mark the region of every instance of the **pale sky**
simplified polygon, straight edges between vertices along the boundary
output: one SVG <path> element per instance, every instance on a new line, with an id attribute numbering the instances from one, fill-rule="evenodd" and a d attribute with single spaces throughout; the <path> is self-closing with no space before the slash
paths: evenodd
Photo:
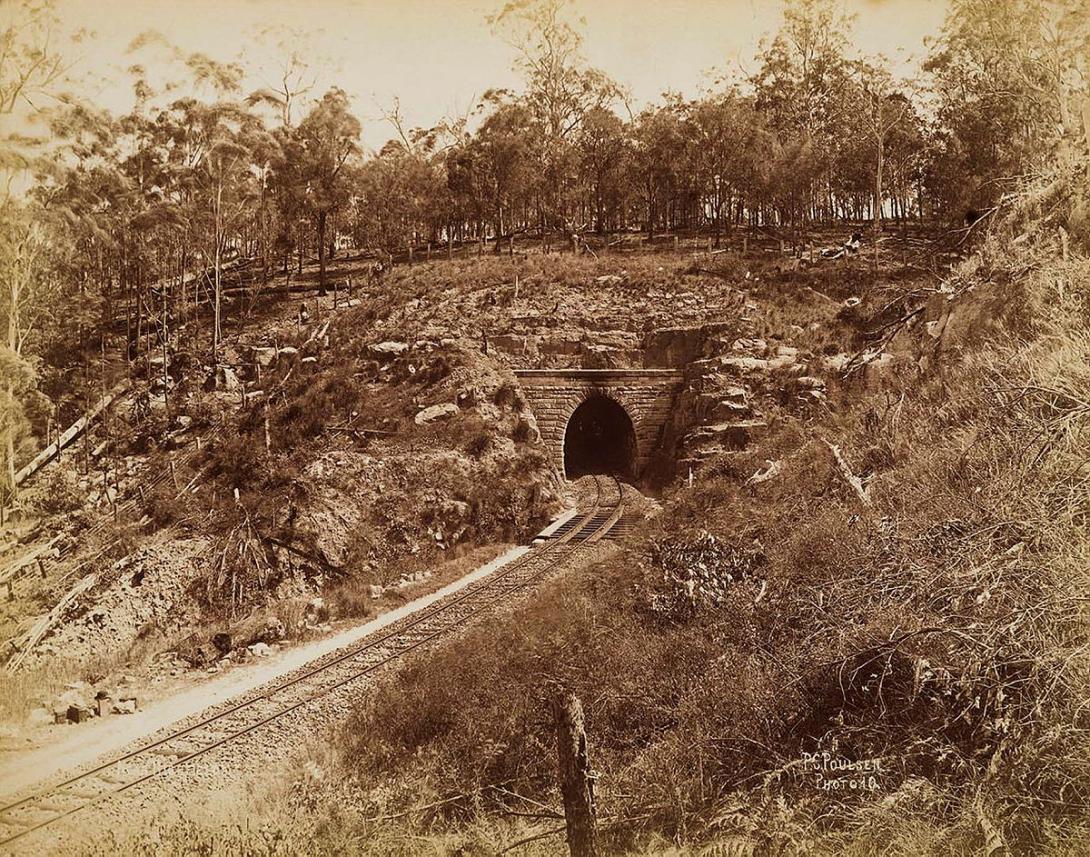
<path id="1" fill-rule="evenodd" d="M 262 64 L 271 72 L 277 65 L 271 51 L 254 47 L 257 29 L 270 24 L 299 31 L 308 55 L 315 58 L 321 90 L 336 83 L 348 92 L 363 123 L 366 145 L 377 148 L 393 134 L 380 115 L 398 97 L 408 126 L 428 126 L 452 113 L 464 113 L 488 87 L 519 85 L 512 68 L 513 50 L 491 31 L 484 17 L 500 8 L 500 0 L 140 0 L 59 0 L 59 10 L 66 27 L 87 29 L 78 67 L 94 102 L 117 111 L 129 108 L 132 99 L 124 69 L 137 61 L 151 68 L 165 68 L 166 54 L 160 47 L 128 55 L 127 48 L 136 35 L 153 28 L 187 53 L 199 50 L 218 60 L 238 60 L 253 73 L 248 86 L 260 85 Z M 779 0 L 577 0 L 586 22 L 584 51 L 591 64 L 601 68 L 631 90 L 635 110 L 656 99 L 667 89 L 695 96 L 708 81 L 708 69 L 731 66 L 754 70 L 752 59 L 761 37 L 777 29 L 781 7 Z M 886 54 L 902 74 L 912 74 L 925 51 L 924 38 L 939 33 L 948 5 L 947 0 L 842 0 L 845 11 L 857 15 L 852 41 L 861 52 Z"/>

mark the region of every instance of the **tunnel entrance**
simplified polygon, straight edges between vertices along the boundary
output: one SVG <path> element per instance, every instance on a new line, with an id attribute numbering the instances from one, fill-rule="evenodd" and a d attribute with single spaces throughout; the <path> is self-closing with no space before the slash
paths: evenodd
<path id="1" fill-rule="evenodd" d="M 594 395 L 580 404 L 569 419 L 564 436 L 564 464 L 566 477 L 573 479 L 584 475 L 608 473 L 630 477 L 635 475 L 636 441 L 633 423 L 624 408 L 613 400 L 603 395 Z"/>

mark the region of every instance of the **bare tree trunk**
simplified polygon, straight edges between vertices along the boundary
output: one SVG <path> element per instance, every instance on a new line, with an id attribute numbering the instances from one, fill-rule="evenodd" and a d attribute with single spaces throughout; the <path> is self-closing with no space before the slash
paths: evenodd
<path id="1" fill-rule="evenodd" d="M 222 336 L 221 323 L 221 307 L 222 285 L 221 263 L 222 259 L 222 203 L 223 181 L 221 172 L 217 189 L 215 209 L 214 236 L 214 315 L 213 338 L 213 365 L 218 364 L 219 350 Z"/>
<path id="2" fill-rule="evenodd" d="M 327 293 L 326 284 L 326 255 L 325 238 L 327 219 L 327 214 L 324 210 L 318 213 L 318 243 L 319 265 L 319 296 L 323 296 Z"/>
<path id="3" fill-rule="evenodd" d="M 14 414 L 9 417 L 5 433 L 5 448 L 6 468 L 5 479 L 7 483 L 2 505 L 8 502 L 14 502 L 17 495 L 17 486 L 15 466 L 14 443 L 15 426 L 14 421 Z M 9 382 L 7 394 L 9 401 L 14 402 L 14 387 Z"/>
<path id="4" fill-rule="evenodd" d="M 596 854 L 595 839 L 595 819 L 594 776 L 591 771 L 581 703 L 573 693 L 565 692 L 558 695 L 553 704 L 556 723 L 559 767 L 566 822 L 567 839 L 572 857 L 592 857 Z"/>

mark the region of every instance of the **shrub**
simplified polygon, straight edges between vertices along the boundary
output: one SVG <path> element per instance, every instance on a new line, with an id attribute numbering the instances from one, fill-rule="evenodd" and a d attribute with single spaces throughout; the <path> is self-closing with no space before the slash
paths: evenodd
<path id="1" fill-rule="evenodd" d="M 67 514 L 81 508 L 84 503 L 84 498 L 78 487 L 77 477 L 70 471 L 54 466 L 42 481 L 41 487 L 35 491 L 34 503 L 43 515 Z"/>
<path id="2" fill-rule="evenodd" d="M 467 453 L 475 458 L 479 458 L 493 446 L 493 440 L 491 434 L 486 431 L 482 431 L 467 441 L 464 448 Z"/>
<path id="3" fill-rule="evenodd" d="M 164 483 L 157 486 L 145 495 L 144 504 L 145 512 L 158 527 L 165 527 L 180 522 L 185 518 L 188 510 L 185 498 L 177 496 L 178 492 L 171 483 Z"/>

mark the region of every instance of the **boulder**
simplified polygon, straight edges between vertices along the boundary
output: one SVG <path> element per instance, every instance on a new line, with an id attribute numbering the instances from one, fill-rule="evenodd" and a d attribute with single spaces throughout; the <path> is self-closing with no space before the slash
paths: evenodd
<path id="1" fill-rule="evenodd" d="M 470 386 L 461 389 L 456 395 L 456 403 L 461 407 L 470 407 L 476 404 L 482 398 L 482 394 L 478 387 Z"/>
<path id="2" fill-rule="evenodd" d="M 540 433 L 535 419 L 528 413 L 519 414 L 513 432 L 513 437 L 517 440 L 529 443 L 535 443 L 540 441 Z"/>
<path id="3" fill-rule="evenodd" d="M 747 375 L 753 373 L 767 373 L 771 368 L 771 361 L 753 357 L 724 357 L 719 360 L 720 367 L 735 375 Z"/>
<path id="4" fill-rule="evenodd" d="M 233 646 L 232 636 L 228 633 L 221 632 L 213 635 L 211 639 L 212 644 L 221 655 L 225 655 L 231 651 Z"/>
<path id="5" fill-rule="evenodd" d="M 258 642 L 248 646 L 247 650 L 252 657 L 267 657 L 272 653 L 270 648 L 266 643 Z"/>
<path id="6" fill-rule="evenodd" d="M 791 354 L 783 354 L 775 357 L 768 361 L 768 367 L 769 371 L 776 371 L 791 368 L 797 366 L 797 357 Z"/>
<path id="7" fill-rule="evenodd" d="M 714 424 L 701 427 L 692 433 L 691 437 L 697 441 L 713 438 L 731 449 L 742 449 L 746 447 L 757 433 L 767 427 L 767 423 L 762 420 L 750 419 Z"/>
<path id="8" fill-rule="evenodd" d="M 727 398 L 719 401 L 714 404 L 711 409 L 710 415 L 712 419 L 721 420 L 728 420 L 747 417 L 751 412 L 750 408 L 747 404 Z"/>
<path id="9" fill-rule="evenodd" d="M 755 355 L 762 355 L 766 353 L 768 349 L 767 343 L 764 339 L 758 338 L 740 338 L 733 341 L 731 348 L 733 351 L 747 353 Z"/>
<path id="10" fill-rule="evenodd" d="M 458 413 L 459 409 L 457 405 L 453 403 L 444 403 L 425 408 L 418 413 L 414 418 L 414 422 L 418 425 L 425 425 L 439 420 L 446 419 Z"/>
<path id="11" fill-rule="evenodd" d="M 551 356 L 576 356 L 582 354 L 583 342 L 579 339 L 562 338 L 558 337 L 554 338 L 543 338 L 539 345 L 539 350 L 541 354 Z"/>
<path id="12" fill-rule="evenodd" d="M 231 392 L 238 390 L 241 385 L 237 375 L 232 367 L 225 365 L 216 366 L 215 377 L 215 389 Z"/>
<path id="13" fill-rule="evenodd" d="M 92 711 L 91 695 L 82 682 L 68 684 L 68 689 L 58 697 L 51 707 L 55 717 L 55 722 L 61 723 L 66 722 L 83 722 L 79 720 L 72 720 L 69 713 L 73 710 L 84 711 Z"/>
<path id="14" fill-rule="evenodd" d="M 528 342 L 527 337 L 511 334 L 499 334 L 490 337 L 489 342 L 493 347 L 500 351 L 513 356 L 521 356 L 527 353 L 528 349 Z"/>
<path id="15" fill-rule="evenodd" d="M 292 346 L 286 346 L 279 349 L 278 356 L 282 356 L 289 359 L 295 359 L 299 353 L 299 348 Z"/>
<path id="16" fill-rule="evenodd" d="M 114 714 L 134 714 L 137 709 L 137 699 L 131 696 L 130 698 L 120 699 L 113 705 L 112 710 Z"/>
<path id="17" fill-rule="evenodd" d="M 633 361 L 633 355 L 609 345 L 584 343 L 582 349 L 582 367 L 589 369 L 612 369 L 626 365 Z"/>
<path id="18" fill-rule="evenodd" d="M 692 327 L 664 328 L 651 331 L 644 339 L 642 345 L 644 354 L 643 363 L 646 368 L 673 368 L 693 361 L 701 355 L 706 334 L 705 327 Z"/>
<path id="19" fill-rule="evenodd" d="M 316 597 L 311 599 L 307 604 L 304 615 L 306 624 L 311 625 L 316 625 L 326 622 L 330 617 L 330 612 L 322 597 Z"/>
<path id="20" fill-rule="evenodd" d="M 851 360 L 851 356 L 845 353 L 838 353 L 840 354 L 830 355 L 822 358 L 822 365 L 827 371 L 839 372 L 843 370 Z"/>
<path id="21" fill-rule="evenodd" d="M 278 618 L 273 617 L 267 620 L 259 636 L 259 641 L 269 644 L 282 640 L 285 634 L 285 628 L 283 622 Z"/>
<path id="22" fill-rule="evenodd" d="M 267 368 L 273 365 L 277 358 L 277 349 L 274 347 L 253 347 L 251 354 L 252 362 L 263 368 Z"/>
<path id="23" fill-rule="evenodd" d="M 408 343 L 397 341 L 385 341 L 376 344 L 372 344 L 368 349 L 371 354 L 383 358 L 391 359 L 406 353 L 409 349 Z"/>
<path id="24" fill-rule="evenodd" d="M 91 706 L 84 703 L 70 705 L 67 709 L 66 714 L 66 718 L 68 722 L 77 724 L 85 722 L 96 716 Z"/>

